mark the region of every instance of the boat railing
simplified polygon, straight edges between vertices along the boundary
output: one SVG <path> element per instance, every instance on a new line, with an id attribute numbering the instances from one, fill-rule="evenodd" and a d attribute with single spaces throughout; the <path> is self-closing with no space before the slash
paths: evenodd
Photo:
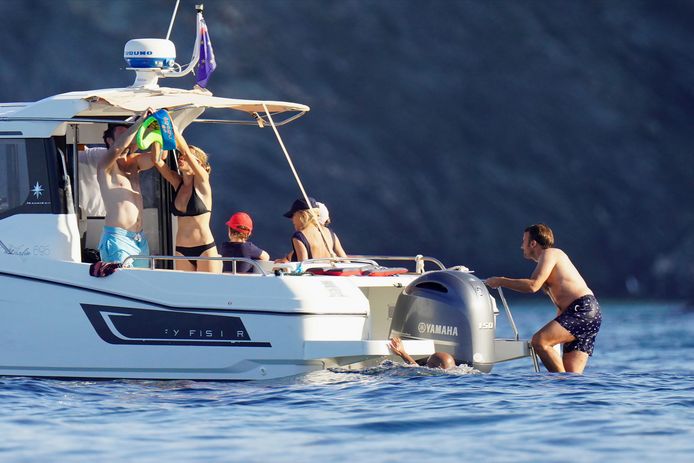
<path id="1" fill-rule="evenodd" d="M 446 270 L 445 265 L 439 260 L 433 257 L 420 255 L 413 256 L 395 256 L 373 255 L 353 255 L 348 257 L 347 259 L 367 259 L 373 261 L 379 261 L 383 260 L 388 261 L 413 262 L 415 263 L 415 273 L 424 273 L 425 269 L 425 262 L 429 262 L 439 267 L 440 270 Z"/>
<path id="2" fill-rule="evenodd" d="M 182 260 L 203 261 L 219 261 L 232 263 L 232 273 L 236 275 L 238 263 L 248 263 L 260 274 L 266 276 L 275 272 L 273 270 L 295 271 L 299 268 L 304 269 L 321 265 L 342 266 L 340 265 L 357 266 L 361 265 L 376 267 L 380 265 L 377 261 L 415 262 L 415 273 L 424 273 L 425 261 L 434 264 L 441 270 L 447 269 L 442 262 L 435 258 L 421 255 L 411 256 L 353 255 L 345 257 L 335 257 L 308 259 L 300 263 L 296 262 L 278 263 L 237 257 L 179 256 L 151 255 L 132 255 L 125 259 L 124 264 L 126 265 L 136 260 L 147 260 L 151 269 L 155 269 L 157 262 Z M 267 272 L 269 267 L 273 268 L 271 272 Z"/>
<path id="3" fill-rule="evenodd" d="M 340 264 L 356 264 L 348 266 L 355 266 L 359 264 L 370 266 L 378 266 L 379 264 L 374 260 L 359 256 L 349 256 L 345 257 L 338 257 L 316 258 L 301 261 L 301 266 L 304 268 L 327 264 L 336 266 Z M 297 262 L 292 264 L 298 264 Z"/>
<path id="4" fill-rule="evenodd" d="M 305 260 L 301 262 L 301 268 L 305 269 L 322 265 L 343 266 L 353 267 L 362 265 L 372 267 L 380 267 L 379 261 L 386 261 L 415 262 L 415 273 L 424 273 L 424 266 L 426 261 L 435 264 L 441 270 L 447 269 L 442 262 L 435 258 L 421 255 L 411 256 L 397 256 L 375 255 L 350 255 L 345 257 L 337 257 L 317 258 Z M 283 264 L 288 265 L 297 266 L 298 263 Z M 275 264 L 281 266 L 282 264 Z"/>
<path id="5" fill-rule="evenodd" d="M 268 274 L 259 262 L 255 260 L 247 258 L 233 257 L 189 256 L 174 256 L 152 255 L 131 255 L 124 260 L 123 264 L 127 266 L 131 262 L 138 260 L 147 260 L 149 263 L 149 268 L 153 270 L 156 268 L 156 262 L 167 261 L 185 260 L 192 261 L 213 261 L 232 262 L 232 271 L 229 273 L 237 274 L 237 267 L 238 263 L 247 263 L 253 266 L 259 274 L 267 276 Z"/>

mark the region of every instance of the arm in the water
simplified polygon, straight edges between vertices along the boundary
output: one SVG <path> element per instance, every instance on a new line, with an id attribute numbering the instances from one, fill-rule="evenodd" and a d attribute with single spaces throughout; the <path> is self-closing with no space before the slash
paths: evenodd
<path id="1" fill-rule="evenodd" d="M 416 365 L 417 363 L 405 350 L 401 340 L 399 337 L 393 337 L 390 341 L 388 346 L 392 352 L 399 356 L 406 362 L 410 364 Z"/>

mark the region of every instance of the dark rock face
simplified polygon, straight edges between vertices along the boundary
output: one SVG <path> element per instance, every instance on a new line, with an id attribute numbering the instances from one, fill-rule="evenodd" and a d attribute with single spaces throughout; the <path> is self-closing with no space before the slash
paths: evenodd
<path id="1" fill-rule="evenodd" d="M 523 227 L 541 221 L 554 228 L 558 247 L 568 252 L 598 296 L 694 298 L 694 155 L 694 47 L 694 4 L 685 1 L 569 2 L 376 1 L 268 0 L 261 2 L 207 2 L 205 14 L 219 65 L 208 87 L 220 96 L 298 101 L 312 107 L 310 114 L 280 130 L 309 193 L 328 204 L 335 228 L 348 252 L 368 254 L 433 255 L 450 265 L 465 264 L 482 277 L 495 274 L 528 276 L 534 264 L 523 260 L 519 250 Z M 130 37 L 165 37 L 174 1 L 0 1 L 0 58 L 0 101 L 31 101 L 67 91 L 130 85 L 134 76 L 123 70 L 122 47 Z M 250 211 L 256 222 L 254 241 L 276 257 L 289 250 L 290 222 L 280 216 L 300 193 L 270 130 L 242 127 L 228 129 L 196 125 L 187 130 L 188 138 L 211 153 L 215 199 L 213 226 L 219 240 L 225 239 L 224 221 L 236 210 Z M 182 1 L 173 33 L 180 62 L 187 62 L 194 33 L 193 1 Z M 168 86 L 192 86 L 192 78 L 159 82 Z"/>

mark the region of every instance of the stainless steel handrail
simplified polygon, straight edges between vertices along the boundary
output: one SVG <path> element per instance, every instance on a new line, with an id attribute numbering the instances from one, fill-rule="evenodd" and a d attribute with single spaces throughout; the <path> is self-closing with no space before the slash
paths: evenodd
<path id="1" fill-rule="evenodd" d="M 501 299 L 510 324 L 514 333 L 515 338 L 516 342 L 520 340 L 520 336 L 518 330 L 516 326 L 509 307 L 501 287 L 498 287 L 498 292 Z M 528 345 L 528 348 L 533 365 L 534 370 L 537 374 L 540 370 L 535 351 L 530 341 L 527 341 Z"/>
<path id="2" fill-rule="evenodd" d="M 515 336 L 515 340 L 520 340 L 520 336 L 514 321 L 509 307 L 501 287 L 498 287 L 497 289 L 503 304 L 509 321 L 513 330 Z"/>
<path id="3" fill-rule="evenodd" d="M 323 263 L 328 263 L 332 264 L 341 263 L 363 263 L 369 265 L 378 266 L 378 263 L 374 260 L 363 258 L 360 256 L 349 256 L 345 257 L 334 257 L 318 258 L 308 259 L 300 262 L 303 268 L 309 265 Z"/>
<path id="4" fill-rule="evenodd" d="M 125 258 L 123 264 L 129 261 L 140 260 L 148 260 L 150 269 L 155 270 L 155 261 L 178 260 L 211 261 L 220 261 L 224 262 L 228 261 L 232 262 L 232 273 L 237 275 L 236 266 L 238 262 L 245 262 L 250 264 L 261 273 L 264 277 L 269 275 L 261 266 L 257 261 L 248 258 L 226 257 L 215 257 L 199 256 L 195 257 L 181 256 L 164 256 L 132 255 Z"/>
<path id="5" fill-rule="evenodd" d="M 296 262 L 297 266 L 305 267 L 317 264 L 326 263 L 330 264 L 347 263 L 361 263 L 372 266 L 379 266 L 377 260 L 398 261 L 412 261 L 416 263 L 416 273 L 424 273 L 424 262 L 429 262 L 438 266 L 442 270 L 447 269 L 438 259 L 431 257 L 419 255 L 415 256 L 393 256 L 359 255 L 351 255 L 346 257 L 331 257 L 310 259 L 300 262 Z M 154 256 L 138 255 L 133 255 L 126 258 L 124 263 L 130 260 L 148 260 L 150 269 L 155 269 L 155 261 L 178 260 L 224 261 L 229 261 L 233 262 L 233 273 L 236 273 L 236 262 L 245 262 L 250 264 L 255 268 L 259 270 L 262 275 L 269 275 L 258 262 L 258 261 L 246 258 L 224 257 L 210 257 L 164 256 L 158 255 Z M 277 263 L 278 268 L 287 264 Z"/>
<path id="6" fill-rule="evenodd" d="M 411 256 L 391 256 L 369 255 L 352 255 L 347 258 L 360 259 L 368 259 L 376 261 L 378 260 L 401 261 L 414 261 L 416 265 L 416 273 L 424 273 L 424 262 L 430 262 L 438 266 L 442 270 L 446 270 L 445 266 L 442 262 L 435 258 L 421 255 Z"/>
<path id="7" fill-rule="evenodd" d="M 110 123 L 114 123 L 126 125 L 131 125 L 135 122 L 120 119 L 94 118 L 71 118 L 59 117 L 19 116 L 0 116 L 0 122 L 68 122 L 76 124 Z"/>
<path id="8" fill-rule="evenodd" d="M 120 119 L 96 118 L 90 118 L 86 117 L 82 118 L 53 117 L 33 116 L 0 116 L 0 122 L 69 122 L 73 124 L 115 123 L 116 124 L 132 125 L 135 121 L 128 121 Z M 241 125 L 247 125 L 258 126 L 257 120 L 251 119 L 247 121 L 232 119 L 208 119 L 201 118 L 192 120 L 191 123 L 199 123 Z M 303 111 L 292 115 L 275 123 L 276 126 L 283 126 L 302 116 L 307 112 Z"/>
<path id="9" fill-rule="evenodd" d="M 259 125 L 257 119 L 246 121 L 227 119 L 218 119 L 202 118 L 198 118 L 191 121 L 192 123 L 215 124 L 245 125 L 252 125 L 257 126 Z M 306 111 L 302 111 L 275 122 L 275 126 L 283 126 L 297 119 L 306 114 Z M 269 125 L 269 122 L 263 118 L 263 125 Z"/>

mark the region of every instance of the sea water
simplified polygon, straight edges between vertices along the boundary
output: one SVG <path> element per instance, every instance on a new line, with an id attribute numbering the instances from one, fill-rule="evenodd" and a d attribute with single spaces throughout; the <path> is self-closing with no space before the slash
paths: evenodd
<path id="1" fill-rule="evenodd" d="M 129 381 L 71 381 L 0 377 L 0 461 L 98 462 L 115 461 L 285 462 L 304 461 L 348 462 L 463 461 L 551 462 L 556 461 L 637 461 L 694 462 L 694 312 L 678 304 L 649 303 L 621 304 L 603 301 L 604 322 L 585 375 L 534 373 L 529 358 L 497 365 L 489 375 L 462 366 L 450 373 L 388 361 L 377 367 L 352 373 L 325 371 L 288 379 L 261 382 Z M 550 307 L 541 303 L 514 308 L 515 321 L 525 338 L 552 317 Z M 498 325 L 505 324 L 501 313 Z"/>

